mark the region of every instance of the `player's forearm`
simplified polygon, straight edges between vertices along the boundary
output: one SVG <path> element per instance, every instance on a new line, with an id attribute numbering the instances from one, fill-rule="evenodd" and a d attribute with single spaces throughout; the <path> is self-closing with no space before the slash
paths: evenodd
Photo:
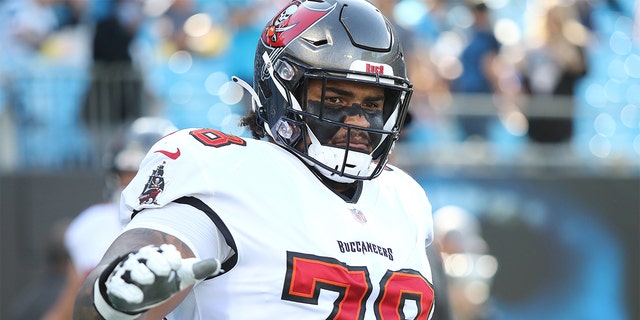
<path id="1" fill-rule="evenodd" d="M 73 316 L 73 320 L 90 319 L 105 319 L 97 311 L 94 304 L 94 286 L 96 281 L 112 262 L 131 251 L 141 246 L 140 241 L 134 241 L 136 237 L 134 232 L 126 232 L 119 236 L 102 258 L 102 260 L 86 278 L 82 284 L 76 296 L 74 307 Z"/>
<path id="2" fill-rule="evenodd" d="M 73 319 L 75 320 L 94 319 L 101 320 L 104 318 L 99 315 L 95 308 L 93 303 L 94 293 L 94 283 L 106 266 L 99 266 L 90 273 L 80 288 L 76 297 L 73 314 Z"/>
<path id="3" fill-rule="evenodd" d="M 119 257 L 132 249 L 126 244 L 126 241 L 117 242 L 117 240 L 105 254 L 100 262 L 85 279 L 77 293 L 74 305 L 73 316 L 73 320 L 96 319 L 104 319 L 104 317 L 99 314 L 95 307 L 94 300 L 94 287 L 97 280 L 105 270 L 109 267 L 111 263 L 119 259 Z M 118 238 L 123 240 L 127 237 L 126 233 Z"/>

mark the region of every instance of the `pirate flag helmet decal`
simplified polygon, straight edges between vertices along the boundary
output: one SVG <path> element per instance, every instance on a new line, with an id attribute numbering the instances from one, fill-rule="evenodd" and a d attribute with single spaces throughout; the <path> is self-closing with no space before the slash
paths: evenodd
<path id="1" fill-rule="evenodd" d="M 283 47 L 296 38 L 316 22 L 326 15 L 335 8 L 335 4 L 329 5 L 321 3 L 314 6 L 312 2 L 305 2 L 304 5 L 299 1 L 293 1 L 290 5 L 286 7 L 278 14 L 274 17 L 266 27 L 262 35 L 262 39 L 267 46 L 274 47 Z"/>

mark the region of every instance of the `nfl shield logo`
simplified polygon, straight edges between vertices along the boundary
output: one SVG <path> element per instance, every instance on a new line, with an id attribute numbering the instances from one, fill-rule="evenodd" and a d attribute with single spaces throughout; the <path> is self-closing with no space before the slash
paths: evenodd
<path id="1" fill-rule="evenodd" d="M 355 208 L 351 208 L 350 210 L 353 216 L 358 222 L 363 223 L 363 224 L 367 222 L 367 220 L 364 214 L 359 210 Z"/>

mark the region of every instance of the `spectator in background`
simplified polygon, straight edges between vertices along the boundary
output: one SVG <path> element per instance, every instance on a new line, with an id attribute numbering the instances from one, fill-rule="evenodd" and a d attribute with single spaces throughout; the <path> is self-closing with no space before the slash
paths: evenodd
<path id="1" fill-rule="evenodd" d="M 142 8 L 143 2 L 139 0 L 117 0 L 112 3 L 109 14 L 97 22 L 94 33 L 92 50 L 93 54 L 92 82 L 86 95 L 82 113 L 83 120 L 88 127 L 93 130 L 107 129 L 107 135 L 111 128 L 115 128 L 125 122 L 130 121 L 143 115 L 144 111 L 143 95 L 144 89 L 142 76 L 134 62 L 131 52 L 131 46 L 144 19 Z"/>
<path id="2" fill-rule="evenodd" d="M 175 0 L 160 17 L 159 28 L 161 35 L 161 40 L 162 52 L 167 55 L 169 55 L 180 50 L 190 50 L 187 44 L 187 35 L 184 31 L 184 25 L 188 18 L 195 14 L 196 10 L 194 2 L 191 0 Z"/>
<path id="3" fill-rule="evenodd" d="M 7 117 L 2 123 L 3 128 L 0 143 L 2 147 L 5 161 L 10 166 L 29 166 L 40 163 L 41 158 L 29 156 L 34 149 L 33 144 L 34 138 L 46 124 L 41 121 L 45 112 L 34 110 L 31 106 L 36 99 L 29 90 L 33 88 L 33 75 L 40 71 L 37 63 L 43 60 L 41 49 L 59 25 L 53 6 L 58 0 L 5 0 L 0 2 L 0 95 L 2 95 L 0 103 L 0 118 Z"/>
<path id="4" fill-rule="evenodd" d="M 0 3 L 0 39 L 3 45 L 0 51 L 0 68 L 15 68 L 15 70 L 22 71 L 20 67 L 26 67 L 33 58 L 37 55 L 40 47 L 51 33 L 56 29 L 58 22 L 54 10 L 53 5 L 56 0 L 7 0 Z"/>
<path id="5" fill-rule="evenodd" d="M 430 44 L 434 44 L 443 33 L 452 29 L 453 25 L 450 20 L 449 16 L 453 7 L 457 1 L 441 0 L 423 0 L 421 1 L 425 8 L 426 14 L 421 20 L 416 27 L 416 31 L 422 39 L 424 41 Z"/>
<path id="6" fill-rule="evenodd" d="M 72 317 L 74 299 L 77 292 L 85 278 L 98 263 L 113 240 L 117 237 L 125 223 L 120 221 L 119 210 L 120 193 L 126 187 L 137 172 L 139 164 L 153 144 L 165 135 L 177 130 L 172 123 L 162 118 L 142 117 L 123 127 L 113 138 L 110 148 L 105 157 L 105 162 L 108 167 L 107 192 L 107 198 L 105 202 L 92 205 L 72 220 L 64 233 L 64 242 L 63 247 L 69 255 L 71 263 L 66 269 L 66 279 L 65 284 L 56 302 L 46 315 L 45 320 L 66 320 Z"/>
<path id="7" fill-rule="evenodd" d="M 425 13 L 419 20 L 410 25 L 404 27 L 411 30 L 413 39 L 408 45 L 412 47 L 407 53 L 407 60 L 409 76 L 413 79 L 414 87 L 414 100 L 420 105 L 430 105 L 434 106 L 442 104 L 437 100 L 449 96 L 450 90 L 447 81 L 438 65 L 441 63 L 442 55 L 435 48 L 442 39 L 454 26 L 448 17 L 455 3 L 444 0 L 421 0 L 420 7 Z M 406 25 L 403 19 L 406 12 L 400 11 L 398 15 L 397 24 Z M 397 1 L 398 6 L 402 5 L 403 1 Z M 386 1 L 380 0 L 381 3 Z M 403 9 L 406 10 L 417 8 Z"/>
<path id="8" fill-rule="evenodd" d="M 526 47 L 526 54 L 521 67 L 525 93 L 532 95 L 551 95 L 568 98 L 563 105 L 557 105 L 562 109 L 556 110 L 551 114 L 541 114 L 537 116 L 530 116 L 528 136 L 532 141 L 542 143 L 550 143 L 567 142 L 571 139 L 573 132 L 573 120 L 574 108 L 572 98 L 574 94 L 576 83 L 587 73 L 587 66 L 585 52 L 588 31 L 579 22 L 576 7 L 571 5 L 554 4 L 543 8 L 543 14 L 537 16 L 541 19 L 531 21 L 535 24 L 529 30 L 533 31 Z M 538 14 L 533 10 L 529 10 L 533 14 Z"/>
<path id="9" fill-rule="evenodd" d="M 54 0 L 55 4 L 53 9 L 59 22 L 58 25 L 58 29 L 60 29 L 71 26 L 75 26 L 83 23 L 86 16 L 88 5 L 88 1 L 92 0 Z"/>
<path id="10" fill-rule="evenodd" d="M 479 94 L 491 94 L 496 92 L 497 75 L 495 74 L 493 66 L 495 61 L 499 54 L 500 49 L 500 45 L 493 32 L 492 24 L 489 10 L 484 2 L 480 2 L 471 5 L 471 11 L 473 15 L 473 23 L 468 36 L 469 41 L 462 53 L 460 59 L 462 67 L 462 72 L 459 77 L 452 81 L 450 87 L 452 93 Z M 458 123 L 462 132 L 464 140 L 475 135 L 482 138 L 487 138 L 489 125 L 491 121 L 492 117 L 485 114 L 480 109 L 479 114 L 463 114 L 458 116 Z"/>

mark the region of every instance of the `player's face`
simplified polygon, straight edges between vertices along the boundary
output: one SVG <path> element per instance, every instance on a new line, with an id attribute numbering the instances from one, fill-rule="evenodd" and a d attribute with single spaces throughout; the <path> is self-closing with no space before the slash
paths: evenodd
<path id="1" fill-rule="evenodd" d="M 383 88 L 354 82 L 327 80 L 323 95 L 323 81 L 315 79 L 309 81 L 307 95 L 307 111 L 328 120 L 349 125 L 354 127 L 382 129 L 384 123 L 383 116 L 384 101 L 385 97 Z M 345 148 L 349 145 L 349 149 L 367 153 L 371 153 L 373 149 L 380 141 L 380 136 L 376 134 L 370 134 L 366 131 L 354 129 L 349 130 L 343 126 L 332 125 L 324 121 L 309 118 L 306 122 L 322 144 Z"/>

